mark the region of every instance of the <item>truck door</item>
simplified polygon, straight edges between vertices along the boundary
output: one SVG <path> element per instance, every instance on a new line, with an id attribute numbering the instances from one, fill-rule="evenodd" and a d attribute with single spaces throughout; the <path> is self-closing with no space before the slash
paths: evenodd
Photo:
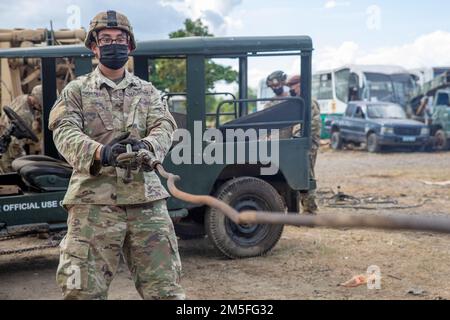
<path id="1" fill-rule="evenodd" d="M 355 141 L 360 142 L 364 142 L 365 140 L 365 130 L 366 124 L 365 115 L 362 107 L 360 106 L 356 106 L 353 117 L 352 126 L 351 131 L 352 129 L 352 139 Z"/>
<path id="2" fill-rule="evenodd" d="M 351 104 L 349 104 L 342 119 L 340 127 L 341 135 L 342 139 L 349 139 L 351 135 L 349 130 L 351 125 L 353 113 L 354 113 L 355 105 Z"/>

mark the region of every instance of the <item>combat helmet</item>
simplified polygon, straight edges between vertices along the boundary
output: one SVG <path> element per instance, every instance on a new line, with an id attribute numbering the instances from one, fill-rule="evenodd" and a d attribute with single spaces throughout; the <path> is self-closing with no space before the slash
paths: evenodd
<path id="1" fill-rule="evenodd" d="M 282 71 L 276 71 L 272 73 L 267 77 L 266 84 L 269 87 L 275 86 L 277 87 L 281 85 L 285 85 L 285 83 L 287 79 L 287 74 Z"/>
<path id="2" fill-rule="evenodd" d="M 40 105 L 41 106 L 43 106 L 43 100 L 42 85 L 36 85 L 32 90 L 30 94 L 31 96 L 35 97 Z"/>
<path id="3" fill-rule="evenodd" d="M 90 23 L 89 27 L 85 41 L 85 45 L 90 51 L 91 47 L 91 43 L 95 41 L 95 38 L 100 30 L 107 29 L 119 29 L 124 31 L 128 33 L 130 37 L 130 41 L 131 51 L 136 50 L 136 43 L 132 27 L 127 17 L 121 13 L 111 10 L 109 11 L 100 13 L 95 16 Z"/>
<path id="4" fill-rule="evenodd" d="M 289 87 L 297 84 L 301 82 L 301 76 L 299 75 L 294 75 L 290 77 L 287 82 L 287 86 L 289 86 Z"/>

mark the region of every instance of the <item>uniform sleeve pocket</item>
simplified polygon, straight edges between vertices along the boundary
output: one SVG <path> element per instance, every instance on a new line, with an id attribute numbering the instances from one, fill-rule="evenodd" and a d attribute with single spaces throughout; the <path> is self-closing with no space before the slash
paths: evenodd
<path id="1" fill-rule="evenodd" d="M 154 201 L 168 198 L 170 196 L 167 191 L 162 185 L 160 180 L 156 173 L 153 171 L 151 172 L 144 172 L 144 181 L 145 195 L 146 199 L 150 201 Z"/>

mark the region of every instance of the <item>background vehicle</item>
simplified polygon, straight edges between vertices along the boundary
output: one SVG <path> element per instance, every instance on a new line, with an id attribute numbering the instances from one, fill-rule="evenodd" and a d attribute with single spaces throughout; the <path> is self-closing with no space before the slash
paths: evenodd
<path id="1" fill-rule="evenodd" d="M 322 138 L 329 138 L 325 129 L 330 123 L 331 119 L 341 117 L 347 108 L 347 103 L 351 101 L 384 102 L 390 102 L 399 104 L 404 108 L 417 87 L 413 77 L 407 70 L 397 66 L 389 66 L 375 65 L 371 66 L 357 65 L 348 65 L 334 70 L 317 72 L 313 77 L 312 92 L 313 99 L 317 100 L 321 109 L 323 125 Z"/>
<path id="2" fill-rule="evenodd" d="M 416 81 L 419 86 L 422 86 L 428 82 L 429 82 L 447 72 L 450 72 L 450 67 L 444 67 L 440 67 L 421 68 L 408 70 L 415 78 L 416 76 L 417 81 Z"/>
<path id="3" fill-rule="evenodd" d="M 440 151 L 449 149 L 450 145 L 450 71 L 446 71 L 424 85 L 417 90 L 415 95 L 408 104 L 407 109 L 409 116 L 413 119 L 420 121 L 429 125 L 431 133 L 433 137 L 431 144 L 436 150 Z"/>
<path id="4" fill-rule="evenodd" d="M 66 29 L 57 31 L 45 29 L 0 29 L 0 49 L 13 48 L 17 48 L 65 45 L 82 44 L 86 36 L 86 31 L 83 29 L 70 30 Z M 39 59 L 19 59 L 2 59 L 0 71 L 1 79 L 1 106 L 9 105 L 13 99 L 22 94 L 30 93 L 34 86 L 39 85 L 41 73 Z M 75 77 L 74 70 L 75 69 L 74 62 L 69 59 L 65 58 L 57 60 L 57 86 L 60 91 L 63 87 Z"/>
<path id="5" fill-rule="evenodd" d="M 343 145 L 347 143 L 353 143 L 358 145 L 365 143 L 369 152 L 373 153 L 381 151 L 384 146 L 406 146 L 414 149 L 424 147 L 428 143 L 430 131 L 427 126 L 417 121 L 407 119 L 406 114 L 402 108 L 398 105 L 389 103 L 369 102 L 350 102 L 343 117 L 332 122 L 331 127 L 331 147 L 336 150 L 342 149 Z"/>
<path id="6" fill-rule="evenodd" d="M 438 90 L 435 95 L 433 107 L 433 111 L 431 119 L 431 133 L 434 138 L 434 145 L 436 149 L 440 151 L 447 150 L 450 148 L 450 88 L 446 88 L 448 89 Z"/>
<path id="7" fill-rule="evenodd" d="M 174 164 L 169 153 L 164 164 L 166 170 L 182 177 L 179 188 L 190 193 L 213 195 L 225 201 L 238 210 L 255 210 L 281 212 L 289 211 L 298 212 L 297 191 L 315 189 L 315 180 L 310 180 L 308 154 L 311 142 L 310 128 L 311 116 L 311 68 L 312 42 L 309 37 L 296 36 L 290 37 L 204 38 L 189 38 L 141 42 L 134 54 L 134 73 L 143 79 L 149 79 L 149 66 L 154 60 L 172 58 L 183 59 L 186 63 L 186 112 L 173 112 L 179 127 L 187 129 L 196 140 L 194 122 L 203 123 L 201 135 L 206 129 L 207 119 L 213 119 L 217 129 L 280 129 L 300 124 L 302 129 L 300 137 L 279 139 L 279 153 L 283 155 L 275 165 L 279 169 L 276 175 L 262 176 L 260 169 L 266 165 L 259 156 L 255 164 L 247 160 L 242 164 Z M 15 49 L 0 51 L 0 58 L 41 58 L 44 101 L 43 124 L 45 157 L 23 157 L 15 163 L 16 173 L 0 176 L 0 185 L 12 191 L 7 195 L 0 197 L 0 227 L 7 231 L 10 227 L 41 223 L 52 224 L 65 223 L 67 212 L 59 205 L 65 193 L 72 169 L 59 159 L 48 128 L 48 116 L 56 98 L 56 59 L 67 56 L 75 61 L 77 76 L 92 71 L 92 54 L 82 46 L 49 48 Z M 187 203 L 172 198 L 167 202 L 171 217 L 175 220 L 178 231 L 190 237 L 207 234 L 216 247 L 225 255 L 232 258 L 258 256 L 266 253 L 273 248 L 281 237 L 283 226 L 275 225 L 236 225 L 217 211 Z M 299 98 L 288 98 L 277 106 L 253 114 L 248 114 L 248 104 L 258 102 L 258 99 L 247 99 L 247 61 L 261 53 L 275 55 L 301 56 L 302 86 L 303 97 Z M 239 98 L 223 101 L 216 107 L 213 113 L 206 113 L 205 61 L 217 57 L 228 57 L 239 60 Z M 233 151 L 242 145 L 248 151 L 249 141 L 233 141 L 220 142 L 210 141 L 204 144 L 214 144 L 218 148 L 222 148 L 226 157 L 227 145 L 232 145 Z M 223 112 L 226 104 L 233 106 L 233 112 Z M 192 145 L 191 154 L 193 159 L 195 153 Z M 224 123 L 230 117 L 235 120 Z"/>

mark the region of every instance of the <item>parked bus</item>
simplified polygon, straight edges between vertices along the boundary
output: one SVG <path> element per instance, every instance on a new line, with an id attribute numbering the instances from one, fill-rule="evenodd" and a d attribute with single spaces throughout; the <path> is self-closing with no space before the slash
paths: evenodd
<path id="1" fill-rule="evenodd" d="M 322 138 L 329 138 L 326 132 L 327 120 L 331 116 L 340 117 L 345 112 L 348 101 L 355 101 L 359 100 L 373 102 L 390 102 L 399 104 L 405 108 L 416 89 L 416 82 L 413 75 L 404 68 L 396 66 L 387 66 L 375 65 L 371 66 L 357 65 L 348 65 L 333 70 L 317 72 L 313 77 L 312 92 L 313 98 L 317 100 L 321 108 L 323 125 Z"/>

